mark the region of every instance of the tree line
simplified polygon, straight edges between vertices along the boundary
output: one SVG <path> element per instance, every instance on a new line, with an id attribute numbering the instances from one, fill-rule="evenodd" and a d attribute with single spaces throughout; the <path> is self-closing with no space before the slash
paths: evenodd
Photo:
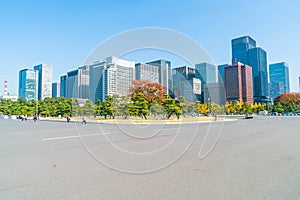
<path id="1" fill-rule="evenodd" d="M 63 97 L 51 98 L 46 98 L 43 100 L 26 100 L 21 98 L 16 101 L 0 99 L 0 113 L 6 115 L 35 115 L 36 113 L 41 116 L 63 117 L 70 116 L 86 115 L 91 116 L 101 116 L 114 119 L 117 116 L 121 116 L 126 119 L 129 116 L 136 116 L 146 119 L 150 116 L 152 117 L 169 118 L 174 115 L 178 118 L 185 115 L 195 116 L 213 114 L 243 114 L 251 112 L 256 113 L 260 111 L 266 110 L 270 112 L 275 112 L 282 113 L 286 111 L 289 112 L 295 112 L 300 109 L 300 93 L 290 93 L 281 95 L 274 100 L 274 104 L 259 104 L 261 103 L 250 104 L 240 101 L 228 102 L 224 105 L 219 105 L 212 102 L 207 103 L 193 102 L 188 102 L 182 96 L 178 99 L 174 99 L 166 94 L 166 90 L 158 83 L 153 83 L 149 81 L 140 81 L 134 80 L 130 91 L 130 95 L 126 96 L 115 95 L 108 95 L 104 101 L 97 100 L 95 104 L 90 100 L 86 100 L 82 106 L 76 99 L 68 99 Z"/>

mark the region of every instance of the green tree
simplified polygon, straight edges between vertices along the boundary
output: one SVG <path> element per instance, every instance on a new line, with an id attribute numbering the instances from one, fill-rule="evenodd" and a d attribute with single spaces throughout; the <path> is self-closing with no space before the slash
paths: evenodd
<path id="1" fill-rule="evenodd" d="M 243 104 L 242 113 L 247 113 L 252 112 L 251 104 L 250 106 L 248 102 L 246 102 Z"/>
<path id="2" fill-rule="evenodd" d="M 188 114 L 187 102 L 184 96 L 180 96 L 179 99 L 179 104 L 181 111 L 183 115 L 184 117 L 187 112 Z"/>
<path id="3" fill-rule="evenodd" d="M 129 114 L 129 98 L 126 96 L 121 96 L 121 98 L 119 98 L 118 105 L 118 112 L 126 119 Z"/>
<path id="4" fill-rule="evenodd" d="M 71 101 L 71 110 L 72 116 L 77 116 L 81 114 L 81 109 L 78 103 L 75 98 L 72 98 Z"/>
<path id="5" fill-rule="evenodd" d="M 64 116 L 71 115 L 72 111 L 72 100 L 70 99 L 68 99 L 64 97 L 58 97 L 57 99 L 56 106 L 56 110 L 57 108 L 56 114 L 62 116 L 62 117 Z"/>
<path id="6" fill-rule="evenodd" d="M 95 111 L 96 115 L 101 115 L 102 109 L 102 104 L 100 100 L 98 99 L 96 100 Z"/>
<path id="7" fill-rule="evenodd" d="M 282 113 L 284 112 L 284 108 L 280 102 L 276 102 L 278 103 L 275 103 L 274 107 L 275 105 L 275 112 Z"/>
<path id="8" fill-rule="evenodd" d="M 83 113 L 84 115 L 88 115 L 90 116 L 95 114 L 95 106 L 94 106 L 92 101 L 91 100 L 87 100 L 84 105 L 83 108 Z"/>
<path id="9" fill-rule="evenodd" d="M 182 112 L 180 108 L 180 102 L 175 100 L 168 95 L 164 95 L 164 100 L 163 98 L 162 104 L 164 108 L 167 115 L 168 120 L 174 113 L 177 117 L 178 120 L 179 118 L 182 113 Z"/>
<path id="10" fill-rule="evenodd" d="M 144 94 L 142 93 L 137 93 L 132 99 L 131 105 L 129 107 L 129 113 L 132 115 L 138 116 L 147 119 L 148 112 L 148 103 L 146 99 Z"/>
<path id="11" fill-rule="evenodd" d="M 152 104 L 150 108 L 150 112 L 152 116 L 157 117 L 157 115 L 160 115 L 165 114 L 164 109 L 165 108 L 161 105 L 157 103 L 153 103 L 155 104 Z"/>
<path id="12" fill-rule="evenodd" d="M 102 102 L 101 109 L 101 114 L 103 114 L 105 118 L 106 120 L 108 115 L 109 116 L 111 116 L 109 117 L 114 119 L 113 107 L 112 96 L 110 95 L 108 95 L 105 100 L 106 101 Z"/>
<path id="13" fill-rule="evenodd" d="M 126 119 L 129 114 L 128 108 L 129 104 L 129 97 L 125 96 L 122 96 L 115 94 L 112 97 L 112 111 L 115 116 L 120 116 L 122 115 Z"/>

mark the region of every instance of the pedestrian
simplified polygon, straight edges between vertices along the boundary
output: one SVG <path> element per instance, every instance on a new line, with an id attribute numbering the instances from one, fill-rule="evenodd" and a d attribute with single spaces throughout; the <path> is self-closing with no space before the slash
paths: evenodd
<path id="1" fill-rule="evenodd" d="M 35 114 L 33 118 L 34 122 L 38 121 L 37 120 L 37 116 Z"/>
<path id="2" fill-rule="evenodd" d="M 86 117 L 87 116 L 83 115 L 82 120 L 82 124 L 86 124 L 85 125 L 87 124 L 86 119 Z"/>
<path id="3" fill-rule="evenodd" d="M 69 124 L 70 120 L 70 116 L 67 116 L 67 121 Z"/>

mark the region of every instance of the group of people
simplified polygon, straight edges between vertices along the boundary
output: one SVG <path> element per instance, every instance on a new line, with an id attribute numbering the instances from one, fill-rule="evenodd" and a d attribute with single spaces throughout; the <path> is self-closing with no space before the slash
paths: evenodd
<path id="1" fill-rule="evenodd" d="M 27 116 L 21 115 L 20 115 L 16 118 L 19 119 L 22 121 L 27 121 L 28 120 Z M 38 119 L 37 115 L 33 115 L 33 120 L 35 123 Z"/>
<path id="2" fill-rule="evenodd" d="M 21 119 L 23 122 L 24 120 L 27 121 L 27 117 L 22 115 L 21 115 L 17 117 L 17 119 Z M 86 124 L 85 125 L 87 124 L 86 116 L 84 114 L 82 117 L 82 124 Z M 33 115 L 33 120 L 35 123 L 38 119 L 38 116 L 37 115 Z M 66 119 L 68 123 L 71 121 L 71 116 L 67 116 Z"/>

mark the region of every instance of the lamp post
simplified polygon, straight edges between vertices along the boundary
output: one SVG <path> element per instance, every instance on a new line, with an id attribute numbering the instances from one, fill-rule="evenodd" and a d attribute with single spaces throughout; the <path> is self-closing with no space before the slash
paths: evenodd
<path id="1" fill-rule="evenodd" d="M 268 116 L 269 114 L 269 96 L 265 97 L 267 98 L 267 106 Z"/>
<path id="2" fill-rule="evenodd" d="M 36 118 L 38 115 L 38 84 L 37 75 L 37 71 L 35 71 L 35 93 L 36 107 Z"/>
<path id="3" fill-rule="evenodd" d="M 210 113 L 210 98 L 208 98 L 208 103 L 207 101 L 208 109 L 208 113 Z"/>
<path id="4" fill-rule="evenodd" d="M 36 100 L 36 116 L 38 116 L 38 100 Z"/>

